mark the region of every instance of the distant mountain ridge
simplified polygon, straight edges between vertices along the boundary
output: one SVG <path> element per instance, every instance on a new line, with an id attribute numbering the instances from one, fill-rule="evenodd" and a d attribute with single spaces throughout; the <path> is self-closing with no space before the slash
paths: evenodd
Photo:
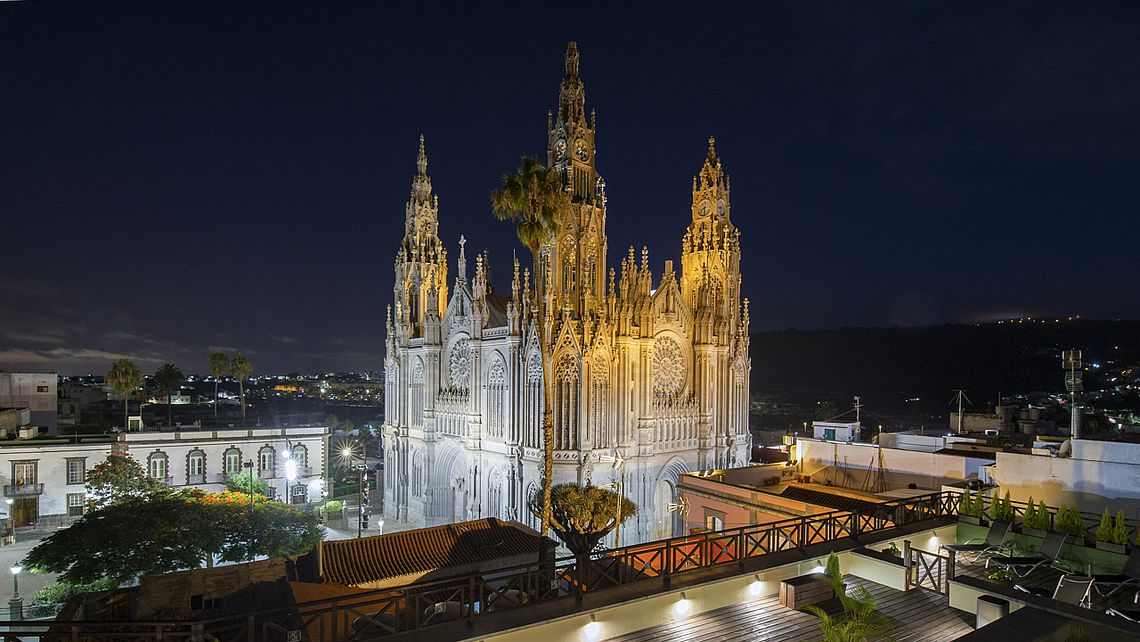
<path id="1" fill-rule="evenodd" d="M 864 403 L 883 412 L 944 412 L 955 388 L 965 389 L 979 411 L 993 405 L 999 392 L 1005 395 L 1042 391 L 1063 391 L 1063 377 L 1059 351 L 1069 348 L 1081 348 L 1086 363 L 1140 362 L 1140 321 L 1075 320 L 1071 321 L 938 326 L 769 331 L 751 334 L 752 382 L 753 395 L 771 393 L 802 400 L 832 399 L 841 410 L 850 406 L 850 395 L 861 395 Z M 1086 374 L 1087 385 L 1096 385 L 1097 370 Z"/>

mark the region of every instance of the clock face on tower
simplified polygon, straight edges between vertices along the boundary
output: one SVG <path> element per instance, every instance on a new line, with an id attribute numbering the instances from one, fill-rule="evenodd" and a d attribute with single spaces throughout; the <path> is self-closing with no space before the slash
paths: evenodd
<path id="1" fill-rule="evenodd" d="M 575 153 L 578 159 L 584 161 L 588 160 L 588 151 L 586 145 L 584 141 L 579 139 L 575 145 Z"/>
<path id="2" fill-rule="evenodd" d="M 710 201 L 706 200 L 702 200 L 698 207 L 698 213 L 700 217 L 704 217 L 708 216 L 711 206 Z"/>
<path id="3" fill-rule="evenodd" d="M 558 139 L 555 143 L 554 148 L 554 152 L 556 160 L 561 160 L 565 158 L 566 151 L 567 145 L 565 139 Z"/>

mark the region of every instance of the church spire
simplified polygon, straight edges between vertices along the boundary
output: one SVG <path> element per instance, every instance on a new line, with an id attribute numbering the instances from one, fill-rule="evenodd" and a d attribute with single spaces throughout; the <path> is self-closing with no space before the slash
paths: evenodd
<path id="1" fill-rule="evenodd" d="M 425 150 L 424 135 L 420 133 L 419 140 L 419 147 L 417 161 L 417 166 L 418 176 L 422 176 L 426 177 L 427 159 Z"/>

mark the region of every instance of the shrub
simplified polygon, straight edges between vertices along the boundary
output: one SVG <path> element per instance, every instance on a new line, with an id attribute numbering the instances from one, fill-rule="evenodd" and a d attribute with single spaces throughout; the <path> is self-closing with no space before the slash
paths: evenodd
<path id="1" fill-rule="evenodd" d="M 45 586 L 37 590 L 32 600 L 32 604 L 39 605 L 62 604 L 83 593 L 101 591 L 117 588 L 118 584 L 114 581 L 105 579 L 87 583 L 73 583 L 62 581 Z"/>
<path id="2" fill-rule="evenodd" d="M 1095 536 L 1098 541 L 1107 542 L 1111 542 L 1113 534 L 1113 529 L 1112 520 L 1110 516 L 1108 508 L 1106 507 L 1102 514 L 1100 522 L 1097 528 Z"/>
<path id="3" fill-rule="evenodd" d="M 1007 490 L 1003 498 L 999 498 L 995 495 L 991 497 L 990 510 L 990 515 L 993 520 L 998 520 L 1012 522 L 1014 518 L 1014 513 L 1010 496 L 1010 492 Z"/>
<path id="4" fill-rule="evenodd" d="M 980 493 L 975 497 L 968 488 L 961 496 L 961 503 L 959 509 L 959 513 L 963 515 L 979 518 L 983 517 L 983 505 Z"/>
<path id="5" fill-rule="evenodd" d="M 1031 496 L 1022 521 L 1023 526 L 1026 527 L 1045 530 L 1050 528 L 1050 512 L 1048 507 L 1042 499 L 1034 508 Z"/>
<path id="6" fill-rule="evenodd" d="M 1124 545 L 1129 543 L 1129 533 L 1123 510 L 1119 510 L 1115 518 L 1115 522 L 1112 530 L 1111 541 L 1116 544 Z"/>
<path id="7" fill-rule="evenodd" d="M 839 580 L 842 576 L 838 557 L 835 552 L 831 552 L 828 557 L 825 569 L 825 576 L 834 580 Z"/>
<path id="8" fill-rule="evenodd" d="M 1083 520 L 1078 512 L 1071 506 L 1065 504 L 1058 508 L 1054 521 L 1053 529 L 1058 532 L 1080 537 L 1085 535 L 1085 526 Z"/>

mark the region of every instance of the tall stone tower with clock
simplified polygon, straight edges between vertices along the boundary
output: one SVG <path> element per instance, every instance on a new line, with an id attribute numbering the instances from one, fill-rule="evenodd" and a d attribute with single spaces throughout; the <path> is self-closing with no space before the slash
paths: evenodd
<path id="1" fill-rule="evenodd" d="M 656 276 L 650 267 L 648 248 L 630 249 L 614 268 L 608 267 L 606 190 L 597 165 L 596 118 L 587 109 L 577 46 L 569 43 L 556 110 L 547 115 L 547 163 L 560 171 L 572 202 L 559 236 L 541 249 L 530 266 L 514 262 L 509 293 L 497 294 L 489 280 L 489 256 L 476 255 L 471 279 L 461 236 L 454 283 L 447 284 L 446 252 L 438 234 L 438 202 L 432 192 L 422 140 L 405 219 L 405 237 L 397 252 L 395 297 L 387 326 L 384 508 L 386 517 L 414 525 L 433 525 L 489 515 L 538 525 L 526 508 L 527 498 L 540 489 L 543 470 L 543 351 L 551 364 L 555 483 L 609 484 L 621 480 L 625 495 L 639 505 L 639 513 L 622 529 L 622 544 L 683 534 L 682 516 L 667 510 L 676 500 L 679 474 L 696 470 L 745 464 L 750 456 L 748 305 L 740 290 L 740 233 L 730 219 L 730 185 L 712 139 L 693 186 L 690 223 L 681 240 L 680 273 L 668 259 Z M 538 309 L 546 310 L 544 328 L 538 325 Z"/>

